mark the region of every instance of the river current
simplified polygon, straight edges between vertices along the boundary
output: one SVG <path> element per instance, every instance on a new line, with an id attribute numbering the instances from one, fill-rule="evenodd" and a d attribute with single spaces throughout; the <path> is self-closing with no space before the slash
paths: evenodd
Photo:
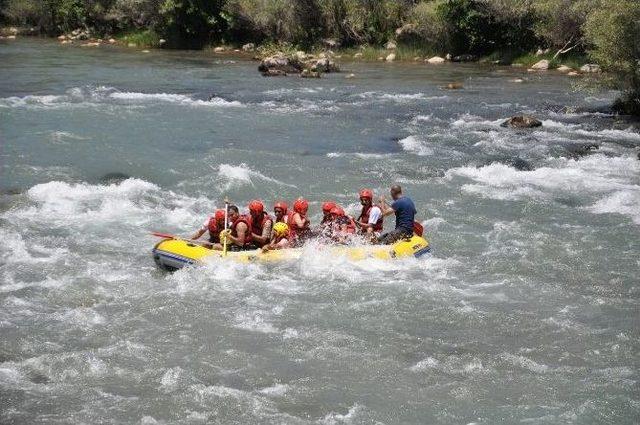
<path id="1" fill-rule="evenodd" d="M 325 75 L 322 79 L 262 78 L 250 59 L 204 53 L 70 47 L 42 41 L 0 41 L 0 423 L 281 424 L 634 424 L 639 419 L 640 173 L 638 124 L 600 111 L 616 96 L 612 91 L 574 91 L 575 80 L 552 72 L 540 75 L 506 67 L 342 62 L 343 73 Z M 154 230 L 189 236 L 226 196 L 243 207 L 253 198 L 291 201 L 302 194 L 310 200 L 312 221 L 318 222 L 321 201 L 332 199 L 357 212 L 357 191 L 364 186 L 384 195 L 397 182 L 414 201 L 433 248 L 429 258 L 356 262 L 317 253 L 280 265 L 215 263 L 167 274 L 157 271 L 150 254 Z M 499 123 L 518 112 L 536 115 L 544 126 L 526 131 L 502 128 Z M 452 81 L 464 83 L 462 91 L 442 88 Z"/>

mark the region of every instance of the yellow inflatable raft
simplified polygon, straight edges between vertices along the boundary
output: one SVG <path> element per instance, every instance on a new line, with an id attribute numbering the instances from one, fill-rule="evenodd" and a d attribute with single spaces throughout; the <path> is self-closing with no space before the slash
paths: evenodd
<path id="1" fill-rule="evenodd" d="M 264 253 L 260 250 L 233 252 L 228 252 L 225 258 L 221 251 L 215 251 L 189 241 L 178 239 L 166 239 L 156 244 L 152 252 L 155 263 L 162 269 L 172 271 L 191 265 L 197 265 L 214 258 L 222 258 L 242 263 L 257 262 L 277 262 L 297 259 L 309 251 L 302 248 L 295 248 L 269 251 Z M 387 259 L 413 257 L 419 258 L 430 251 L 429 243 L 422 237 L 415 235 L 411 238 L 399 241 L 391 245 L 334 246 L 319 246 L 318 249 L 327 250 L 333 255 L 346 257 L 350 260 L 355 261 L 371 258 L 387 260 Z"/>

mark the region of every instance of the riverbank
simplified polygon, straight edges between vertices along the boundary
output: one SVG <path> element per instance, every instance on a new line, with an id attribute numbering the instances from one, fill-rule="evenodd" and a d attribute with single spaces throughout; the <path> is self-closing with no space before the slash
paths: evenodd
<path id="1" fill-rule="evenodd" d="M 517 55 L 510 51 L 496 52 L 484 56 L 462 55 L 454 56 L 425 47 L 411 46 L 390 42 L 385 46 L 360 46 L 344 48 L 330 45 L 320 46 L 303 53 L 311 57 L 320 57 L 329 56 L 340 61 L 416 62 L 424 62 L 431 65 L 435 65 L 447 62 L 470 62 L 518 67 L 539 71 L 554 70 L 573 75 L 600 72 L 600 66 L 595 67 L 586 55 L 571 55 L 558 57 L 549 50 Z M 51 39 L 55 39 L 62 44 L 75 45 L 85 47 L 98 47 L 102 45 L 114 45 L 146 51 L 150 49 L 160 49 L 165 42 L 159 35 L 150 30 L 133 31 L 96 38 L 86 31 L 78 29 Z M 215 45 L 207 46 L 203 50 L 215 55 L 240 55 L 259 60 L 278 53 L 288 56 L 300 55 L 301 51 L 286 43 L 257 45 L 253 43 L 247 43 L 243 45 Z M 12 40 L 24 36 L 40 37 L 33 28 L 0 27 L 0 39 Z"/>

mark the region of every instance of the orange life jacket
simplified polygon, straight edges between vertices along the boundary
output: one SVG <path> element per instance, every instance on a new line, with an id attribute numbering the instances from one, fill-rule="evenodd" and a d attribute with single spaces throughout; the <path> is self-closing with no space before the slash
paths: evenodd
<path id="1" fill-rule="evenodd" d="M 371 206 L 363 206 L 360 216 L 358 217 L 358 221 L 362 223 L 368 223 L 369 219 L 370 212 L 373 207 L 373 205 L 369 205 Z M 383 229 L 383 217 L 381 214 L 381 216 L 377 222 L 373 225 L 373 230 L 376 232 L 381 232 Z M 364 232 L 364 230 L 366 228 L 362 228 Z"/>
<path id="2" fill-rule="evenodd" d="M 247 216 L 241 215 L 232 223 L 231 228 L 231 232 L 232 236 L 237 237 L 237 225 L 240 223 L 245 223 L 247 227 L 245 234 L 244 246 L 248 245 L 252 243 L 252 232 L 251 217 Z"/>
<path id="3" fill-rule="evenodd" d="M 251 229 L 252 233 L 259 235 L 262 235 L 265 223 L 270 220 L 273 224 L 275 220 L 268 214 L 263 212 L 262 217 L 260 221 L 255 221 L 252 216 L 251 219 Z"/>
<path id="4" fill-rule="evenodd" d="M 293 242 L 303 239 L 309 236 L 310 231 L 309 226 L 309 221 L 307 220 L 304 228 L 299 228 L 294 219 L 294 214 L 300 214 L 293 211 L 289 211 L 287 215 L 287 223 L 289 227 L 289 233 L 290 241 Z M 304 219 L 305 217 L 300 216 Z"/>
<path id="5" fill-rule="evenodd" d="M 218 224 L 214 217 L 210 217 L 207 227 L 209 234 L 209 241 L 212 243 L 220 243 L 220 232 L 225 229 L 222 229 L 218 228 Z"/>

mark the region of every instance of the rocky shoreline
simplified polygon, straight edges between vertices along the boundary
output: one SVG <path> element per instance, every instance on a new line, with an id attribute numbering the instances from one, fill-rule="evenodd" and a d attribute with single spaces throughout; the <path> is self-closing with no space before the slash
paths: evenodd
<path id="1" fill-rule="evenodd" d="M 446 54 L 442 56 L 436 55 L 428 57 L 415 56 L 410 59 L 399 58 L 397 42 L 390 39 L 379 51 L 379 55 L 373 59 L 365 57 L 363 51 L 367 46 L 361 46 L 354 49 L 343 49 L 333 40 L 324 40 L 323 48 L 312 52 L 288 49 L 287 51 L 269 51 L 263 46 L 257 46 L 253 43 L 248 43 L 240 47 L 232 46 L 213 46 L 211 50 L 215 55 L 234 54 L 251 55 L 252 60 L 261 61 L 258 70 L 265 77 L 279 77 L 293 74 L 305 78 L 321 78 L 322 74 L 340 72 L 339 60 L 394 62 L 411 62 L 434 66 L 450 63 L 477 63 L 510 66 L 516 68 L 527 68 L 528 72 L 542 73 L 546 71 L 556 71 L 574 77 L 586 74 L 595 74 L 603 72 L 598 64 L 588 63 L 578 67 L 574 67 L 544 58 L 549 54 L 549 50 L 538 50 L 534 55 L 540 59 L 530 66 L 518 62 L 508 63 L 498 60 L 491 60 L 467 54 L 457 55 Z M 79 28 L 56 37 L 60 44 L 87 47 L 98 47 L 104 45 L 114 45 L 130 48 L 141 48 L 143 53 L 149 53 L 151 48 L 163 47 L 165 40 L 159 38 L 157 47 L 128 41 L 127 37 L 121 38 L 109 35 L 97 37 L 85 29 Z M 35 28 L 23 27 L 2 27 L 0 31 L 0 40 L 14 40 L 18 37 L 29 36 L 41 36 Z M 352 78 L 354 74 L 348 74 L 347 78 Z"/>

